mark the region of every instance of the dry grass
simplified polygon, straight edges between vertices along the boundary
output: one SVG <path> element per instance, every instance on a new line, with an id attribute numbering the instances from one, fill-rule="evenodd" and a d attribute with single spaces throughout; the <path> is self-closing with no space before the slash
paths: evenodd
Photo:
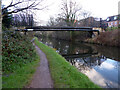
<path id="1" fill-rule="evenodd" d="M 107 31 L 100 34 L 100 35 L 93 39 L 93 42 L 96 43 L 104 45 L 113 46 L 119 46 L 120 48 L 120 30 L 115 30 L 111 31 Z"/>

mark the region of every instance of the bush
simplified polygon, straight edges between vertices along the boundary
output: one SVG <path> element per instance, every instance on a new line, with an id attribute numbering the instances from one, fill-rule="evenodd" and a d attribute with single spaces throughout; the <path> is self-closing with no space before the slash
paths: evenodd
<path id="1" fill-rule="evenodd" d="M 117 27 L 109 27 L 105 30 L 108 31 L 117 30 L 119 26 Z"/>
<path id="2" fill-rule="evenodd" d="M 8 31 L 4 31 L 2 37 L 2 68 L 3 72 L 13 72 L 17 69 L 21 68 L 24 65 L 28 63 L 30 63 L 34 60 L 35 60 L 36 53 L 34 48 L 31 42 L 30 43 L 30 39 L 26 36 L 22 35 L 18 32 L 15 32 L 11 31 L 13 32 Z"/>
<path id="3" fill-rule="evenodd" d="M 118 26 L 119 30 L 120 28 L 120 23 Z"/>
<path id="4" fill-rule="evenodd" d="M 104 45 L 112 46 L 116 46 L 120 47 L 120 30 L 111 30 L 113 31 L 109 31 L 103 32 L 93 40 L 95 41 L 93 42 L 98 43 Z"/>

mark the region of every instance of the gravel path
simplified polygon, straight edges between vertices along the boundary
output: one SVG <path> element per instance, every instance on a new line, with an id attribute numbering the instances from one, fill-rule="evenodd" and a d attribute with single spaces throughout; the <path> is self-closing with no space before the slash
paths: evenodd
<path id="1" fill-rule="evenodd" d="M 48 61 L 45 54 L 41 51 L 39 47 L 38 47 L 34 44 L 39 56 L 40 56 L 40 62 L 38 67 L 35 73 L 31 82 L 28 86 L 27 88 L 53 88 L 53 81 L 52 81 L 49 69 L 48 65 Z"/>

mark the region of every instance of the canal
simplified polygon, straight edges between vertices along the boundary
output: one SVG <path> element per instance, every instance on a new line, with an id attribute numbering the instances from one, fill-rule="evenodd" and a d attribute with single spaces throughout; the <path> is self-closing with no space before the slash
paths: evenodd
<path id="1" fill-rule="evenodd" d="M 103 46 L 97 45 L 88 44 L 77 42 L 70 42 L 68 41 L 55 39 L 51 38 L 39 37 L 39 41 L 53 48 L 67 60 L 70 64 L 74 66 L 81 72 L 88 76 L 91 81 L 92 81 L 98 85 L 104 88 L 120 88 L 120 57 L 119 52 L 120 54 L 120 48 L 114 47 Z"/>

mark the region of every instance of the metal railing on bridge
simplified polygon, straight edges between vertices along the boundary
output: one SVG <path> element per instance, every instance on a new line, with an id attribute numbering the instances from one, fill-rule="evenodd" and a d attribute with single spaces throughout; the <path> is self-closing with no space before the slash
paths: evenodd
<path id="1" fill-rule="evenodd" d="M 93 30 L 93 28 L 91 27 L 55 27 L 41 26 L 34 26 L 32 27 L 27 27 L 24 29 L 18 29 L 15 31 L 25 31 L 23 32 L 32 31 L 86 31 L 91 33 L 92 34 L 94 32 L 98 32 L 99 35 L 99 30 Z"/>

